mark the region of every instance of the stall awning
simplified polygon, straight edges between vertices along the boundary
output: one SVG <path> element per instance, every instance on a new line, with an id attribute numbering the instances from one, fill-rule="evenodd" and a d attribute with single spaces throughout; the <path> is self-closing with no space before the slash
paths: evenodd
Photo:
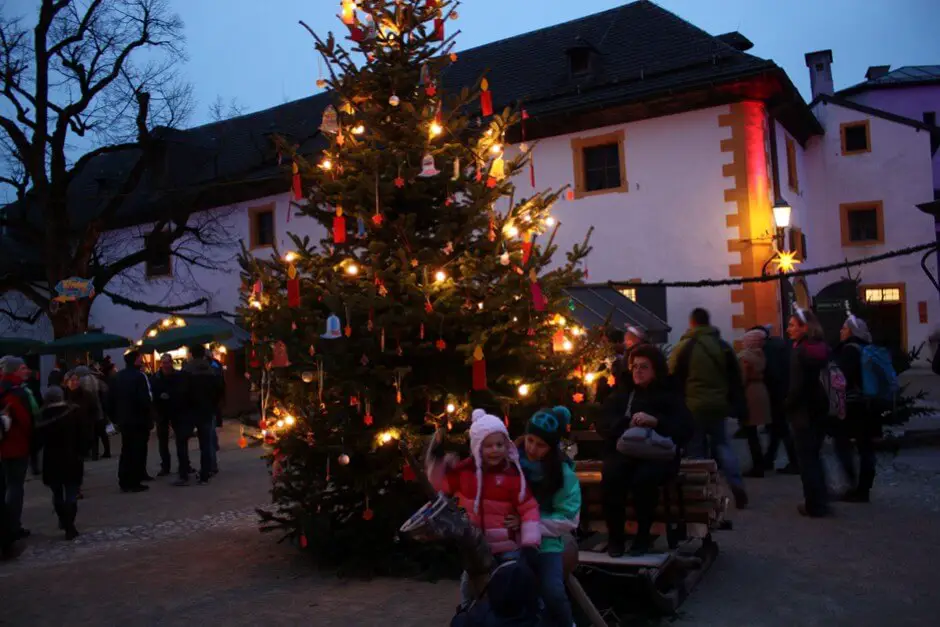
<path id="1" fill-rule="evenodd" d="M 250 342 L 251 334 L 219 313 L 213 314 L 179 314 L 153 324 L 144 332 L 142 345 L 149 349 L 160 346 L 159 351 L 168 350 L 193 343 L 204 343 L 212 341 L 223 346 L 229 350 L 236 350 Z M 166 340 L 170 341 L 171 347 L 161 340 L 161 335 L 166 335 Z M 177 338 L 170 337 L 178 334 Z"/>
<path id="2" fill-rule="evenodd" d="M 247 331 L 233 322 L 226 318 L 221 314 L 184 314 L 180 316 L 189 324 L 204 327 L 215 327 L 221 330 L 231 331 L 232 335 L 226 339 L 218 343 L 230 350 L 235 350 L 240 348 L 246 344 L 250 343 L 251 334 Z"/>
<path id="3" fill-rule="evenodd" d="M 653 343 L 662 343 L 667 341 L 668 334 L 671 329 L 668 324 L 653 313 L 606 284 L 585 284 L 564 289 L 575 305 L 573 314 L 584 327 L 593 327 L 604 323 L 609 319 L 609 323 L 612 328 L 623 330 L 628 326 L 634 326 L 646 331 Z"/>

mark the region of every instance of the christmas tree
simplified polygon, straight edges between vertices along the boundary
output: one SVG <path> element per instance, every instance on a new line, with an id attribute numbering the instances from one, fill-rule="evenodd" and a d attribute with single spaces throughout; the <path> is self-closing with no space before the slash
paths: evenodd
<path id="1" fill-rule="evenodd" d="M 321 129 L 330 142 L 323 153 L 307 159 L 284 139 L 281 149 L 293 158 L 294 190 L 303 213 L 322 225 L 326 236 L 320 243 L 292 236 L 295 248 L 262 260 L 243 254 L 244 306 L 241 312 L 254 337 L 249 366 L 262 393 L 264 427 L 279 436 L 272 457 L 276 511 L 266 516 L 268 524 L 284 527 L 303 546 L 346 563 L 360 558 L 373 564 L 392 553 L 396 529 L 424 500 L 398 450 L 402 441 L 418 450 L 426 436 L 441 428 L 461 440 L 473 407 L 482 407 L 520 425 L 540 406 L 583 402 L 599 360 L 601 330 L 586 331 L 571 323 L 571 302 L 562 289 L 582 281 L 579 264 L 589 252 L 588 237 L 559 264 L 552 264 L 556 224 L 549 211 L 564 189 L 515 198 L 514 175 L 525 179 L 531 147 L 503 148 L 507 131 L 524 122 L 522 109 L 494 112 L 486 80 L 448 92 L 440 80 L 448 65 L 460 62 L 443 30 L 456 13 L 457 2 L 360 0 L 342 3 L 341 15 L 352 45 L 311 33 L 331 73 L 323 82 L 335 98 L 324 114 Z"/>

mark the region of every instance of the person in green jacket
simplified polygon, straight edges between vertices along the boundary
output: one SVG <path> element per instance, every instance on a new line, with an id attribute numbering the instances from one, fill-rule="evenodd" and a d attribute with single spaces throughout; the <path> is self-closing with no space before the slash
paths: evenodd
<path id="1" fill-rule="evenodd" d="M 727 431 L 727 417 L 743 408 L 732 402 L 740 390 L 740 371 L 735 352 L 721 339 L 719 330 L 710 324 L 710 315 L 705 309 L 697 308 L 690 314 L 690 326 L 669 356 L 670 372 L 684 393 L 686 404 L 693 417 L 695 433 L 687 448 L 687 455 L 692 458 L 715 457 L 726 478 L 739 509 L 747 506 L 748 501 L 738 460 L 732 448 Z"/>
<path id="2" fill-rule="evenodd" d="M 520 462 L 527 481 L 540 506 L 542 540 L 539 557 L 540 594 L 545 607 L 541 625 L 569 627 L 573 624 L 572 610 L 566 591 L 562 556 L 566 542 L 578 525 L 581 506 L 580 484 L 575 473 L 574 464 L 560 448 L 561 439 L 571 421 L 570 411 L 563 406 L 538 410 L 528 421 L 524 443 L 520 448 Z M 511 529 L 518 526 L 518 519 L 507 519 L 507 526 Z"/>

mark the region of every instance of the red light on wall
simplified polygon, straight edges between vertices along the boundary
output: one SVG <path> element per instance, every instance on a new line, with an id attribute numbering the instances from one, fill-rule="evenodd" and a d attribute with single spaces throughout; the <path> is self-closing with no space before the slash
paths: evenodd
<path id="1" fill-rule="evenodd" d="M 918 304 L 919 322 L 922 324 L 928 324 L 928 316 L 927 301 L 919 301 Z"/>

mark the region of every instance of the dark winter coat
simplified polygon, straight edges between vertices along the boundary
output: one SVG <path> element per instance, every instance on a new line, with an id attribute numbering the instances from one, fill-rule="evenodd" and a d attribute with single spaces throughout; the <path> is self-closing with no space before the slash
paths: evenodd
<path id="1" fill-rule="evenodd" d="M 4 411 L 11 419 L 10 427 L 0 442 L 0 460 L 7 459 L 21 459 L 29 457 L 31 449 L 33 416 L 27 391 L 22 386 L 23 381 L 20 377 L 14 374 L 3 375 L 0 381 L 0 411 Z"/>
<path id="2" fill-rule="evenodd" d="M 459 613 L 451 622 L 451 627 L 535 627 L 539 624 L 538 609 L 538 582 L 533 569 L 524 559 L 504 563 L 495 569 L 488 584 L 485 597 L 466 612 Z"/>
<path id="3" fill-rule="evenodd" d="M 98 399 L 90 395 L 87 390 L 80 388 L 76 390 L 65 388 L 65 400 L 74 407 L 76 415 L 81 419 L 82 427 L 82 431 L 85 435 L 86 441 L 91 439 L 91 434 L 95 432 L 95 424 L 98 420 L 98 415 L 100 411 L 98 407 Z"/>
<path id="4" fill-rule="evenodd" d="M 840 344 L 836 351 L 836 362 L 846 379 L 846 416 L 843 428 L 849 433 L 850 437 L 875 437 L 880 435 L 881 428 L 877 408 L 873 407 L 870 401 L 862 396 L 862 351 L 869 343 L 862 339 L 853 336 Z"/>
<path id="5" fill-rule="evenodd" d="M 829 350 L 825 343 L 819 340 L 807 340 L 803 339 L 795 344 L 791 353 L 789 383 L 789 390 L 785 404 L 788 420 L 796 426 L 803 426 L 810 422 L 825 420 L 828 414 L 829 404 L 825 391 L 820 380 L 820 374 L 829 362 Z"/>
<path id="6" fill-rule="evenodd" d="M 223 396 L 223 386 L 222 377 L 207 359 L 193 359 L 184 365 L 182 372 L 184 377 L 185 393 L 185 410 L 191 417 L 200 419 L 210 417 L 215 417 Z"/>
<path id="7" fill-rule="evenodd" d="M 155 408 L 162 419 L 169 420 L 176 418 L 185 406 L 184 395 L 186 391 L 184 383 L 184 376 L 181 372 L 173 370 L 168 374 L 162 368 L 151 378 L 151 384 Z"/>
<path id="8" fill-rule="evenodd" d="M 154 426 L 151 414 L 152 404 L 152 397 L 147 376 L 137 368 L 127 367 L 114 376 L 110 389 L 110 414 L 113 421 L 117 423 L 122 430 L 144 430 L 149 431 Z"/>
<path id="9" fill-rule="evenodd" d="M 40 419 L 37 424 L 43 444 L 42 471 L 43 483 L 49 486 L 60 485 L 81 485 L 83 478 L 84 456 L 88 441 L 87 417 L 78 405 L 68 402 L 61 402 L 43 406 Z"/>
<path id="10" fill-rule="evenodd" d="M 778 407 L 782 408 L 789 390 L 789 366 L 791 351 L 790 343 L 780 337 L 771 337 L 766 338 L 763 348 L 766 359 L 765 379 L 773 410 Z"/>
<path id="11" fill-rule="evenodd" d="M 654 430 L 661 435 L 670 438 L 681 448 L 691 438 L 693 429 L 692 417 L 683 401 L 681 394 L 676 393 L 668 382 L 655 381 L 645 389 L 634 385 L 631 380 L 628 385 L 618 386 L 616 392 L 609 397 L 603 408 L 601 418 L 597 424 L 597 430 L 604 439 L 604 449 L 607 454 L 617 454 L 616 445 L 623 432 L 629 427 L 632 415 L 641 412 L 657 418 L 658 423 Z M 631 392 L 634 396 L 630 410 L 631 416 L 626 415 Z"/>

